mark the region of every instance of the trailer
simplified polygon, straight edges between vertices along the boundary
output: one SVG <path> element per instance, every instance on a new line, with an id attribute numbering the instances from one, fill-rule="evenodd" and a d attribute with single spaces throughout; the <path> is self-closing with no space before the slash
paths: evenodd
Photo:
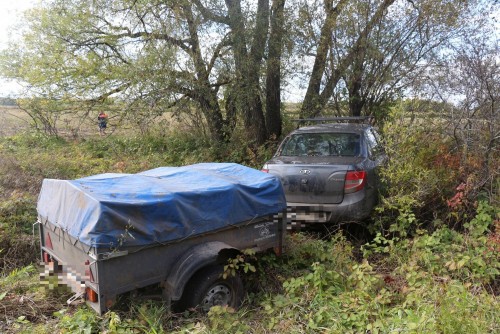
<path id="1" fill-rule="evenodd" d="M 276 177 L 241 165 L 229 163 L 205 163 L 181 167 L 162 167 L 135 174 L 101 174 L 75 180 L 44 179 L 40 193 L 37 208 L 43 270 L 41 274 L 44 282 L 68 285 L 75 294 L 68 302 L 81 298 L 99 314 L 103 314 L 115 304 L 118 297 L 124 294 L 138 295 L 152 287 L 157 287 L 162 299 L 170 306 L 173 301 L 180 308 L 200 307 L 207 312 L 213 305 L 226 305 L 237 308 L 243 299 L 244 291 L 241 279 L 238 275 L 222 275 L 226 262 L 248 249 L 258 252 L 272 249 L 279 255 L 283 251 L 286 226 L 286 201 L 280 181 Z"/>

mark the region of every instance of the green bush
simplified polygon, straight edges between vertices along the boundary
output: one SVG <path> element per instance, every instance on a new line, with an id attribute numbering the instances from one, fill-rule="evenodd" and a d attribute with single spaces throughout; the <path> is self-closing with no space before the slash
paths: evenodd
<path id="1" fill-rule="evenodd" d="M 474 284 L 480 286 L 491 284 L 500 278 L 500 264 L 497 246 L 493 238 L 498 232 L 493 229 L 493 223 L 500 218 L 500 210 L 491 206 L 485 202 L 479 202 L 476 216 L 466 223 L 467 233 L 461 233 L 446 226 L 441 226 L 431 233 L 424 230 L 418 230 L 416 236 L 412 239 L 386 238 L 379 233 L 372 242 L 363 246 L 364 256 L 369 259 L 378 259 L 383 266 L 391 269 L 400 270 L 405 263 L 413 264 L 430 275 L 446 279 L 459 280 L 465 284 Z M 383 256 L 377 258 L 377 254 Z"/>
<path id="2" fill-rule="evenodd" d="M 454 190 L 459 167 L 456 157 L 449 153 L 456 149 L 451 142 L 444 135 L 438 118 L 434 119 L 434 125 L 424 114 L 416 118 L 406 110 L 406 105 L 402 104 L 393 108 L 382 130 L 388 162 L 381 170 L 380 174 L 384 184 L 381 202 L 377 209 L 377 214 L 371 227 L 372 232 L 380 232 L 384 235 L 389 235 L 403 237 L 414 232 L 422 224 L 427 223 L 438 216 L 446 216 L 447 212 L 446 199 L 450 198 Z"/>
<path id="3" fill-rule="evenodd" d="M 417 230 L 414 239 L 400 238 L 387 239 L 379 234 L 373 242 L 364 247 L 364 261 L 360 263 L 349 257 L 343 256 L 348 261 L 331 261 L 329 249 L 339 241 L 313 241 L 296 243 L 290 253 L 298 258 L 290 262 L 295 269 L 297 264 L 305 265 L 307 257 L 314 261 L 308 270 L 302 269 L 299 274 L 285 280 L 282 293 L 269 296 L 261 303 L 269 324 L 266 330 L 274 332 L 309 332 L 324 331 L 337 333 L 357 333 L 369 330 L 373 333 L 404 332 L 413 333 L 452 333 L 463 332 L 480 333 L 493 332 L 500 329 L 495 318 L 500 315 L 500 301 L 491 293 L 500 274 L 498 250 L 492 248 L 489 239 L 493 233 L 490 226 L 498 217 L 498 211 L 485 203 L 481 203 L 475 218 L 471 219 L 469 233 L 463 234 L 444 225 L 430 233 L 424 230 Z"/>

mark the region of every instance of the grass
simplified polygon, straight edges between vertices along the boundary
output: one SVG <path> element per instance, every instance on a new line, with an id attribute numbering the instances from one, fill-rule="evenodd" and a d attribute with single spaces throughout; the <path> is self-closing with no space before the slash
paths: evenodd
<path id="1" fill-rule="evenodd" d="M 304 233 L 288 235 L 288 253 L 279 259 L 268 254 L 259 257 L 255 264 L 257 272 L 244 275 L 249 293 L 240 311 L 217 307 L 206 314 L 194 312 L 175 314 L 169 312 L 158 302 L 134 302 L 121 309 L 115 309 L 101 317 L 83 305 L 67 306 L 65 302 L 69 295 L 63 291 L 46 291 L 39 284 L 37 265 L 38 257 L 37 238 L 32 233 L 32 225 L 36 220 L 36 198 L 43 178 L 71 179 L 104 172 L 121 172 L 132 173 L 164 165 L 181 165 L 205 161 L 234 161 L 258 168 L 274 148 L 251 151 L 236 136 L 233 142 L 221 147 L 213 147 L 200 135 L 154 127 L 145 135 L 130 129 L 105 138 L 92 133 L 77 137 L 56 138 L 24 130 L 14 110 L 1 116 L 16 133 L 3 131 L 0 143 L 0 332 L 8 333 L 319 333 L 500 333 L 498 319 L 500 315 L 499 278 L 500 225 L 498 209 L 485 204 L 478 207 L 475 217 L 462 217 L 467 222 L 461 232 L 436 222 L 430 230 L 416 229 L 411 237 L 389 239 L 381 233 L 361 248 L 344 237 L 341 232 L 322 238 Z"/>
<path id="2" fill-rule="evenodd" d="M 3 124 L 0 128 L 0 137 L 3 137 L 13 135 L 17 133 L 25 131 L 29 129 L 29 119 L 28 115 L 16 107 L 0 106 L 0 124 Z"/>
<path id="3" fill-rule="evenodd" d="M 194 312 L 171 314 L 158 302 L 133 302 L 128 309 L 114 310 L 100 317 L 85 306 L 71 307 L 64 306 L 64 298 L 40 292 L 31 268 L 16 271 L 1 281 L 2 290 L 7 287 L 7 297 L 17 301 L 16 313 L 11 316 L 2 330 L 6 332 L 30 332 L 34 329 L 72 333 L 124 332 L 137 333 L 312 333 L 320 332 L 337 333 L 396 333 L 494 333 L 500 330 L 497 320 L 500 315 L 500 302 L 498 297 L 488 291 L 485 285 L 476 285 L 466 279 L 456 279 L 446 275 L 435 275 L 410 261 L 402 260 L 389 271 L 380 272 L 379 263 L 366 260 L 359 262 L 352 256 L 352 245 L 339 234 L 326 241 L 301 233 L 289 236 L 290 253 L 282 258 L 267 257 L 258 259 L 258 272 L 245 276 L 248 286 L 279 286 L 277 290 L 252 289 L 240 311 L 216 307 L 206 315 Z M 42 311 L 45 300 L 51 300 L 51 307 Z M 422 250 L 415 250 L 411 257 L 419 258 Z M 29 303 L 40 306 L 33 311 Z M 19 302 L 21 296 L 26 296 L 23 304 Z M 55 313 L 47 314 L 48 309 Z M 7 306 L 3 300 L 0 305 Z M 397 245 L 395 251 L 401 251 Z"/>

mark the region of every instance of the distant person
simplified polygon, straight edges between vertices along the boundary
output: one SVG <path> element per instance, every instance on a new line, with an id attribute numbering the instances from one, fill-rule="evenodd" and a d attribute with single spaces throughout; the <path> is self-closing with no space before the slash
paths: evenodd
<path id="1" fill-rule="evenodd" d="M 105 131 L 107 127 L 108 115 L 105 113 L 101 111 L 99 114 L 97 119 L 98 121 L 99 132 L 101 136 L 105 135 Z"/>

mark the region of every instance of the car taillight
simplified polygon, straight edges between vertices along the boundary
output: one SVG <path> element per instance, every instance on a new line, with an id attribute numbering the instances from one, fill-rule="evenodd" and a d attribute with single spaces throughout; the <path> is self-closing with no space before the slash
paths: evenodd
<path id="1" fill-rule="evenodd" d="M 358 191 L 362 189 L 364 186 L 366 182 L 366 172 L 364 171 L 348 171 L 346 175 L 344 188 L 344 192 L 347 193 L 353 193 Z"/>
<path id="2" fill-rule="evenodd" d="M 261 169 L 261 171 L 265 173 L 269 173 L 269 169 Z"/>

